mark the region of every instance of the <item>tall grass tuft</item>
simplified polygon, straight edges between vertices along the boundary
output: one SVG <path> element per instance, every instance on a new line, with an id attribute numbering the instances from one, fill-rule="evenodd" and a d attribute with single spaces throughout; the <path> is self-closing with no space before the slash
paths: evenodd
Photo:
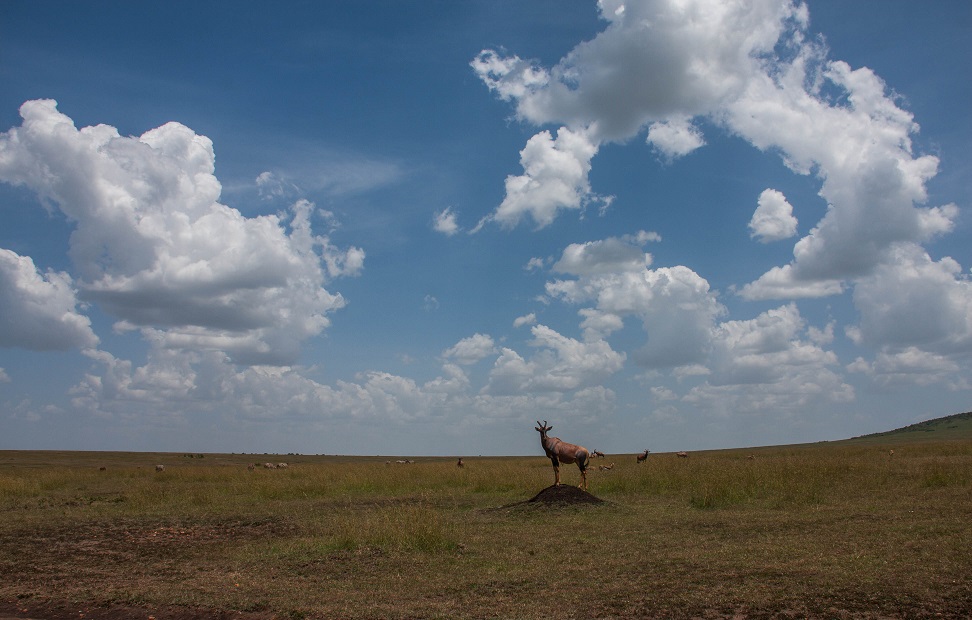
<path id="1" fill-rule="evenodd" d="M 441 511 L 421 506 L 402 506 L 372 510 L 356 514 L 342 514 L 335 517 L 322 538 L 330 548 L 353 551 L 365 548 L 372 548 L 387 551 L 414 551 L 430 553 L 455 550 L 458 544 L 454 527 L 447 523 Z"/>

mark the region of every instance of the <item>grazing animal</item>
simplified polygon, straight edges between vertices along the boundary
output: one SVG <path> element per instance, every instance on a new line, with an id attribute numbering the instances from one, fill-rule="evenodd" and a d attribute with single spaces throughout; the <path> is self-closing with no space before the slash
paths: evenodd
<path id="1" fill-rule="evenodd" d="M 547 432 L 553 429 L 547 425 L 545 420 L 542 424 L 537 420 L 538 426 L 534 428 L 540 433 L 542 446 L 547 457 L 551 460 L 555 473 L 555 485 L 560 485 L 560 463 L 571 464 L 576 462 L 581 474 L 582 481 L 578 488 L 586 490 L 587 486 L 586 472 L 589 462 L 589 451 L 581 446 L 565 442 L 555 437 L 548 437 Z"/>
<path id="2" fill-rule="evenodd" d="M 464 464 L 462 458 L 459 458 L 457 464 L 457 468 L 464 468 Z"/>
<path id="3" fill-rule="evenodd" d="M 255 467 L 252 463 L 247 466 L 248 471 L 254 471 Z"/>
<path id="4" fill-rule="evenodd" d="M 103 466 L 99 468 L 99 471 L 107 471 L 107 468 Z"/>
<path id="5" fill-rule="evenodd" d="M 597 450 L 593 450 L 591 453 L 591 458 L 606 458 L 604 453 L 601 452 Z"/>
<path id="6" fill-rule="evenodd" d="M 165 466 L 161 464 L 159 464 L 155 466 L 155 471 L 158 472 L 164 472 L 165 468 Z"/>
<path id="7" fill-rule="evenodd" d="M 755 460 L 755 455 L 750 454 L 750 455 L 747 456 L 748 460 Z"/>
<path id="8" fill-rule="evenodd" d="M 282 462 L 277 464 L 277 468 L 284 469 L 288 468 L 288 463 L 284 462 Z"/>
<path id="9" fill-rule="evenodd" d="M 266 469 L 276 469 L 277 467 L 276 465 L 272 463 L 267 462 L 262 466 Z"/>
<path id="10" fill-rule="evenodd" d="M 688 453 L 683 451 L 681 451 L 676 453 L 676 456 L 680 458 L 686 458 L 688 457 Z"/>
<path id="11" fill-rule="evenodd" d="M 637 463 L 642 463 L 646 461 L 649 455 L 650 450 L 646 449 L 643 453 L 637 456 Z"/>
<path id="12" fill-rule="evenodd" d="M 889 453 L 889 457 L 892 458 L 894 457 L 894 451 L 892 448 Z"/>
<path id="13" fill-rule="evenodd" d="M 612 462 L 610 465 L 600 465 L 599 468 L 600 471 L 607 471 L 613 469 L 615 465 L 616 464 Z"/>

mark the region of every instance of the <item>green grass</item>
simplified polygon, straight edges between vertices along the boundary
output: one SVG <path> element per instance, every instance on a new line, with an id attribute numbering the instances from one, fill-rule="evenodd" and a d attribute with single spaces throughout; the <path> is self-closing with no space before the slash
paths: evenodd
<path id="1" fill-rule="evenodd" d="M 468 459 L 460 471 L 451 459 L 420 459 L 413 465 L 386 465 L 384 458 L 218 455 L 192 458 L 169 454 L 0 452 L 0 611 L 71 606 L 237 610 L 258 618 L 547 618 L 555 604 L 560 618 L 777 616 L 966 617 L 972 608 L 972 526 L 972 439 L 864 441 L 691 453 L 687 460 L 660 453 L 637 465 L 634 455 L 609 455 L 613 471 L 590 471 L 590 490 L 607 503 L 556 508 L 521 503 L 552 482 L 550 463 L 541 457 Z M 288 470 L 246 470 L 247 463 L 289 461 Z M 563 468 L 564 483 L 577 484 L 577 469 Z"/>

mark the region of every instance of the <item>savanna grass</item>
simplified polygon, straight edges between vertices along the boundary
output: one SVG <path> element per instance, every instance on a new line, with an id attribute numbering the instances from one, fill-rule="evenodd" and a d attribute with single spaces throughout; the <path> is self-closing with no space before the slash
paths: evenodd
<path id="1" fill-rule="evenodd" d="M 467 459 L 463 470 L 451 459 L 421 459 L 407 466 L 372 458 L 298 457 L 285 469 L 247 471 L 253 457 L 209 455 L 204 460 L 152 455 L 168 467 L 157 474 L 147 457 L 115 455 L 106 472 L 97 467 L 106 455 L 67 455 L 69 468 L 46 454 L 47 463 L 30 465 L 31 452 L 0 460 L 0 571 L 11 577 L 0 582 L 0 601 L 124 604 L 154 609 L 165 605 L 238 610 L 278 617 L 406 618 L 545 617 L 545 601 L 558 601 L 563 617 L 834 616 L 847 615 L 964 617 L 972 607 L 972 527 L 972 441 L 947 441 L 888 446 L 843 444 L 696 453 L 684 459 L 660 453 L 637 465 L 634 455 L 613 455 L 592 464 L 589 490 L 607 502 L 596 506 L 539 507 L 522 503 L 554 480 L 550 463 L 541 457 Z M 562 467 L 564 484 L 579 483 L 576 467 Z M 601 472 L 596 466 L 614 461 L 615 468 Z"/>

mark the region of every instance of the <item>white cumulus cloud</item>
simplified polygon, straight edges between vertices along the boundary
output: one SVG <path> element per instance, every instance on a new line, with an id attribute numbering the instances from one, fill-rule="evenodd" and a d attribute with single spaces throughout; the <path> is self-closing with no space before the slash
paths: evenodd
<path id="1" fill-rule="evenodd" d="M 759 70 L 761 56 L 771 52 L 790 23 L 805 24 L 808 16 L 801 4 L 771 0 L 747 2 L 650 0 L 638 1 L 601 0 L 599 7 L 601 16 L 609 25 L 593 39 L 579 44 L 556 65 L 548 69 L 514 55 L 504 57 L 494 50 L 483 50 L 471 63 L 475 72 L 494 93 L 515 104 L 518 118 L 537 125 L 556 123 L 573 128 L 590 127 L 596 142 L 626 140 L 654 121 L 676 121 L 684 124 L 685 119 L 714 111 L 726 102 L 738 97 L 755 71 Z"/>
<path id="2" fill-rule="evenodd" d="M 516 226 L 525 216 L 529 216 L 540 229 L 551 224 L 562 210 L 580 210 L 592 203 L 609 203 L 610 199 L 597 196 L 591 190 L 588 177 L 591 167 L 591 160 L 598 151 L 598 146 L 590 140 L 585 131 L 561 127 L 555 137 L 548 131 L 542 131 L 530 138 L 520 154 L 520 161 L 524 171 L 523 175 L 509 175 L 506 180 L 506 196 L 495 212 L 480 222 L 476 229 L 480 229 L 487 221 L 495 221 L 507 228 Z"/>
<path id="3" fill-rule="evenodd" d="M 704 146 L 705 142 L 700 130 L 687 119 L 675 119 L 667 121 L 659 121 L 651 124 L 648 129 L 647 140 L 665 159 L 672 160 L 686 155 Z"/>
<path id="4" fill-rule="evenodd" d="M 496 349 L 493 339 L 487 335 L 477 333 L 470 337 L 461 340 L 452 347 L 443 352 L 443 357 L 450 359 L 455 359 L 457 363 L 467 365 L 475 363 L 482 359 L 495 353 Z"/>
<path id="5" fill-rule="evenodd" d="M 798 222 L 793 215 L 793 207 L 786 199 L 783 193 L 773 189 L 766 189 L 761 194 L 758 200 L 758 205 L 749 223 L 749 228 L 753 237 L 764 243 L 790 238 L 796 234 Z"/>
<path id="6" fill-rule="evenodd" d="M 544 325 L 537 325 L 532 328 L 534 339 L 530 344 L 540 351 L 528 360 L 509 348 L 503 348 L 490 373 L 489 382 L 483 392 L 493 395 L 525 394 L 543 392 L 566 392 L 595 386 L 622 368 L 626 355 L 613 350 L 606 341 L 583 342 L 564 336 Z"/>
<path id="7" fill-rule="evenodd" d="M 448 236 L 452 236 L 458 233 L 460 229 L 457 222 L 457 214 L 449 207 L 439 212 L 435 213 L 433 220 L 433 230 L 439 232 Z"/>
<path id="8" fill-rule="evenodd" d="M 855 391 L 836 371 L 838 364 L 837 355 L 812 341 L 816 333 L 807 326 L 794 303 L 762 313 L 752 320 L 735 320 L 723 322 L 714 330 L 706 380 L 701 385 L 694 387 L 683 397 L 684 401 L 718 412 L 762 411 L 783 412 L 799 411 L 820 402 L 840 403 L 855 400 Z"/>
<path id="9" fill-rule="evenodd" d="M 61 350 L 96 346 L 99 340 L 92 330 L 89 318 L 78 311 L 78 302 L 72 280 L 68 274 L 49 270 L 46 274 L 39 273 L 30 257 L 21 256 L 7 249 L 0 248 L 0 347 L 18 347 L 34 350 Z"/>
<path id="10" fill-rule="evenodd" d="M 928 205 L 927 183 L 938 174 L 939 158 L 915 151 L 912 140 L 921 128 L 874 70 L 831 58 L 821 39 L 810 34 L 810 13 L 806 4 L 790 0 L 727 2 L 720 0 L 602 0 L 597 4 L 605 26 L 594 38 L 579 43 L 551 67 L 513 54 L 484 50 L 472 61 L 472 68 L 489 89 L 514 107 L 517 119 L 531 125 L 561 125 L 559 136 L 582 136 L 583 154 L 567 164 L 550 165 L 507 180 L 506 200 L 493 216 L 512 227 L 528 212 L 542 228 L 567 208 L 575 208 L 596 191 L 588 182 L 593 157 L 605 142 L 624 142 L 647 130 L 647 141 L 670 160 L 705 145 L 699 128 L 703 122 L 749 142 L 756 149 L 778 155 L 794 174 L 814 176 L 827 206 L 826 214 L 793 246 L 793 259 L 784 265 L 769 266 L 761 277 L 738 288 L 739 295 L 748 300 L 793 299 L 836 295 L 862 285 L 861 303 L 869 296 L 870 278 L 913 268 L 898 248 L 923 244 L 954 229 L 959 211 L 955 204 Z M 797 236 L 797 222 L 791 205 L 778 190 L 764 190 L 749 225 L 753 237 L 765 243 Z M 549 293 L 571 298 L 585 293 L 604 297 L 597 307 L 630 298 L 618 294 L 621 284 L 582 279 L 554 285 Z M 952 296 L 966 284 L 958 269 L 948 268 L 925 286 L 936 289 L 926 301 Z M 521 156 L 525 171 L 558 149 L 550 133 L 536 134 Z M 880 331 L 895 343 L 889 330 L 876 329 L 874 311 L 861 307 L 868 315 L 860 329 L 871 343 Z M 569 255 L 560 266 L 580 276 Z M 574 169 L 572 176 L 540 171 Z M 920 335 L 913 329 L 900 331 L 898 340 L 906 334 Z"/>
<path id="11" fill-rule="evenodd" d="M 547 282 L 545 289 L 548 295 L 573 304 L 593 303 L 595 308 L 582 310 L 583 326 L 589 335 L 606 334 L 620 329 L 624 316 L 634 316 L 642 321 L 648 340 L 644 347 L 633 356 L 636 361 L 650 367 L 675 367 L 699 362 L 705 358 L 715 320 L 726 312 L 706 280 L 685 266 L 649 268 L 650 261 L 637 244 L 645 237 L 639 236 L 633 239 L 612 238 L 585 244 L 572 244 L 566 248 L 555 270 L 577 277 Z"/>
<path id="12" fill-rule="evenodd" d="M 853 293 L 854 303 L 860 313 L 860 324 L 850 332 L 859 343 L 874 347 L 882 347 L 889 352 L 914 348 L 934 355 L 972 355 L 972 282 L 955 260 L 947 257 L 935 262 L 919 245 L 903 244 L 894 248 L 892 260 L 876 269 L 872 275 L 859 281 Z"/>
<path id="13" fill-rule="evenodd" d="M 360 274 L 365 254 L 360 248 L 339 249 L 312 230 L 313 204 L 302 200 L 294 205 L 288 220 L 278 216 L 244 217 L 239 211 L 218 202 L 221 186 L 215 175 L 213 142 L 179 123 L 169 123 L 137 137 L 124 137 L 107 124 L 77 129 L 71 119 L 57 110 L 54 100 L 29 101 L 21 107 L 22 125 L 0 135 L 0 180 L 32 189 L 43 201 L 60 209 L 75 225 L 69 252 L 78 275 L 75 282 L 82 299 L 93 301 L 119 319 L 119 327 L 149 329 L 169 347 L 226 351 L 239 363 L 285 363 L 296 358 L 301 341 L 318 334 L 330 324 L 329 314 L 345 305 L 344 298 L 323 288 L 328 278 Z"/>

